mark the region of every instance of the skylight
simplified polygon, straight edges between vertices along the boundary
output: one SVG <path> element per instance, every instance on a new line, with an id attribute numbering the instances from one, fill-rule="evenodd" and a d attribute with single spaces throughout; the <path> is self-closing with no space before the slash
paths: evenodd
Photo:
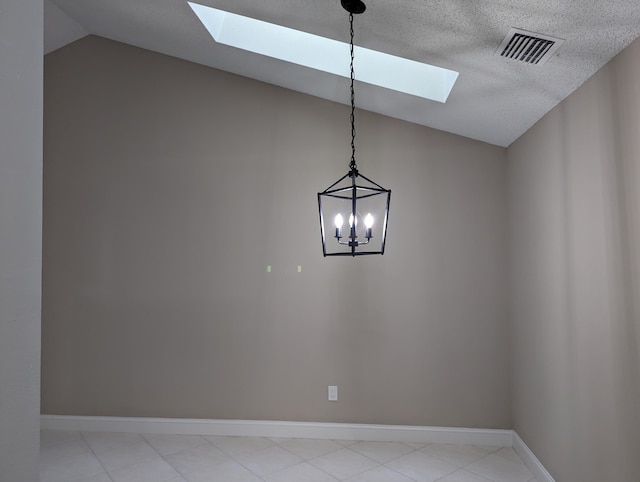
<path id="1" fill-rule="evenodd" d="M 199 4 L 187 2 L 216 42 L 226 45 L 348 78 L 350 77 L 349 62 L 349 44 L 228 12 Z M 447 99 L 458 76 L 457 72 L 414 61 L 361 47 L 354 46 L 355 60 L 354 64 L 356 79 L 366 83 L 444 103 Z"/>

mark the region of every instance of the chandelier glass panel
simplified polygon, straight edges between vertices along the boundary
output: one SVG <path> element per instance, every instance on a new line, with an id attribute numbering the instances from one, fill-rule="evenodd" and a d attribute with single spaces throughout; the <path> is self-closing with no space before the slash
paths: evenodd
<path id="1" fill-rule="evenodd" d="M 365 176 L 358 170 L 355 159 L 355 115 L 354 70 L 353 15 L 364 12 L 366 7 L 361 0 L 342 0 L 342 5 L 349 13 L 350 36 L 351 76 L 350 92 L 351 96 L 351 158 L 348 172 L 323 191 L 318 193 L 318 199 L 323 256 L 351 256 L 384 254 L 391 192 Z"/>

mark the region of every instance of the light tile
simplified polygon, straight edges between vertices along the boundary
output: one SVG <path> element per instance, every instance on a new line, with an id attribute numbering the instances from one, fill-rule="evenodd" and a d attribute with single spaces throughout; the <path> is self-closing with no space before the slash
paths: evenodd
<path id="1" fill-rule="evenodd" d="M 404 442 L 404 443 L 417 450 L 421 449 L 429 445 L 429 443 L 423 442 Z"/>
<path id="2" fill-rule="evenodd" d="M 83 477 L 79 479 L 75 479 L 67 482 L 111 482 L 114 480 L 105 472 L 102 473 L 87 477 Z"/>
<path id="3" fill-rule="evenodd" d="M 273 437 L 266 437 L 270 440 L 277 444 L 281 444 L 290 440 L 294 440 L 291 438 Z"/>
<path id="4" fill-rule="evenodd" d="M 495 454 L 491 454 L 466 467 L 466 470 L 489 479 L 495 482 L 528 482 L 533 476 L 523 463 L 516 463 L 504 457 L 499 456 Z"/>
<path id="5" fill-rule="evenodd" d="M 337 451 L 329 453 L 314 459 L 309 460 L 309 463 L 339 479 L 342 480 L 355 476 L 378 465 L 377 463 L 347 448 L 344 448 Z"/>
<path id="6" fill-rule="evenodd" d="M 433 456 L 461 468 L 489 454 L 490 450 L 485 447 L 472 445 L 452 444 L 432 444 L 420 451 L 426 454 Z"/>
<path id="7" fill-rule="evenodd" d="M 81 440 L 82 438 L 79 432 L 74 431 L 54 430 L 40 430 L 40 448 L 49 447 L 60 443 L 73 441 L 74 440 Z"/>
<path id="8" fill-rule="evenodd" d="M 388 463 L 387 466 L 392 469 L 399 472 L 413 480 L 421 482 L 433 482 L 456 470 L 458 467 L 417 450 L 416 452 L 403 456 Z"/>
<path id="9" fill-rule="evenodd" d="M 176 479 L 179 475 L 166 461 L 161 458 L 157 458 L 127 467 L 114 470 L 109 473 L 114 482 L 165 482 Z"/>
<path id="10" fill-rule="evenodd" d="M 353 477 L 355 478 L 348 479 L 348 482 L 412 482 L 412 480 L 395 471 L 383 466 L 380 466 Z"/>
<path id="11" fill-rule="evenodd" d="M 414 449 L 405 444 L 397 442 L 359 442 L 348 447 L 351 449 L 375 461 L 383 464 L 399 457 L 405 455 L 414 451 Z"/>
<path id="12" fill-rule="evenodd" d="M 91 449 L 82 438 L 78 436 L 78 438 L 68 440 L 52 445 L 41 447 L 40 452 L 40 459 L 41 463 L 50 461 L 57 458 L 74 456 L 86 454 L 91 454 Z"/>
<path id="13" fill-rule="evenodd" d="M 82 476 L 78 478 L 70 479 L 63 479 L 67 482 L 112 482 L 112 480 L 106 472 L 103 472 L 88 476 Z M 48 482 L 49 479 L 45 479 L 41 478 L 38 482 Z"/>
<path id="14" fill-rule="evenodd" d="M 234 460 L 229 459 L 221 463 L 210 467 L 205 471 L 201 471 L 187 475 L 182 475 L 190 482 L 211 482 L 215 481 L 226 482 L 259 482 L 262 480 Z"/>
<path id="15" fill-rule="evenodd" d="M 356 440 L 340 440 L 336 439 L 335 442 L 345 447 L 347 447 L 354 444 L 360 442 Z"/>
<path id="16" fill-rule="evenodd" d="M 108 450 L 96 452 L 96 455 L 104 467 L 108 472 L 116 469 L 128 467 L 137 464 L 156 458 L 160 458 L 160 455 L 144 440 L 141 442 L 114 447 Z"/>
<path id="17" fill-rule="evenodd" d="M 163 456 L 184 451 L 197 446 L 210 443 L 203 437 L 194 435 L 181 435 L 159 434 L 151 434 L 149 435 L 144 435 L 144 437 L 147 441 L 157 452 Z"/>
<path id="18" fill-rule="evenodd" d="M 487 453 L 493 453 L 505 447 L 500 446 L 488 445 L 482 445 L 480 446 L 487 450 Z"/>
<path id="19" fill-rule="evenodd" d="M 306 462 L 303 462 L 303 463 L 293 466 L 281 471 L 263 477 L 266 482 L 335 482 L 339 480 Z"/>
<path id="20" fill-rule="evenodd" d="M 305 460 L 321 456 L 327 453 L 341 449 L 342 445 L 330 440 L 314 439 L 288 439 L 280 443 L 282 447 Z"/>
<path id="21" fill-rule="evenodd" d="M 439 480 L 438 482 L 492 482 L 490 480 L 462 469 L 459 470 Z"/>
<path id="22" fill-rule="evenodd" d="M 207 436 L 206 439 L 218 448 L 227 454 L 233 456 L 249 453 L 263 449 L 276 444 L 268 438 L 262 437 L 223 436 Z"/>
<path id="23" fill-rule="evenodd" d="M 497 455 L 518 464 L 523 463 L 522 460 L 512 447 L 504 447 L 494 452 L 496 456 Z"/>
<path id="24" fill-rule="evenodd" d="M 82 432 L 82 436 L 92 449 L 96 453 L 107 451 L 118 447 L 144 442 L 143 438 L 140 434 L 115 432 Z"/>
<path id="25" fill-rule="evenodd" d="M 255 474 L 261 477 L 277 471 L 280 471 L 284 469 L 300 463 L 302 459 L 284 449 L 276 444 L 265 449 L 244 454 L 241 454 L 235 457 L 236 460 Z"/>
<path id="26" fill-rule="evenodd" d="M 69 482 L 84 479 L 104 473 L 104 469 L 96 457 L 92 454 L 81 455 L 54 459 L 50 461 L 46 461 L 40 464 L 40 482 Z"/>
<path id="27" fill-rule="evenodd" d="M 204 477 L 213 470 L 216 466 L 228 461 L 230 458 L 217 448 L 210 444 L 195 447 L 182 452 L 165 456 L 165 460 L 184 477 L 191 481 L 191 478 Z"/>
<path id="28" fill-rule="evenodd" d="M 338 480 L 361 482 L 536 482 L 513 448 L 446 444 L 377 442 L 365 442 L 338 440 L 248 437 L 205 437 L 186 435 L 145 435 L 126 433 L 108 433 L 41 430 L 40 482 L 243 482 L 334 482 Z"/>

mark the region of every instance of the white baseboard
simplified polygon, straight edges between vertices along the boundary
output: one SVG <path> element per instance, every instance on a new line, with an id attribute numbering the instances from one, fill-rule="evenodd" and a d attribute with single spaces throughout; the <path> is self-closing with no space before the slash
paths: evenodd
<path id="1" fill-rule="evenodd" d="M 384 425 L 271 421 L 176 419 L 150 418 L 139 418 L 41 415 L 41 428 L 59 430 L 146 433 L 200 435 L 255 436 L 270 437 L 378 441 L 391 441 L 425 443 L 447 443 L 504 446 L 509 447 L 513 445 L 513 430 L 460 428 Z"/>
<path id="2" fill-rule="evenodd" d="M 534 476 L 537 482 L 556 482 L 553 478 L 537 458 L 515 431 L 513 431 L 513 448 Z"/>

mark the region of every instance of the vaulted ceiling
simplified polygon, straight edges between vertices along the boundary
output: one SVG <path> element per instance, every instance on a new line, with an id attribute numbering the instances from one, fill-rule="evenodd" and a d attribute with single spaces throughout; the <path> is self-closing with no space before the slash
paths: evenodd
<path id="1" fill-rule="evenodd" d="M 355 17 L 355 43 L 360 46 L 457 71 L 460 76 L 445 104 L 362 83 L 356 84 L 356 104 L 361 108 L 501 146 L 508 146 L 546 113 L 570 94 L 640 34 L 640 2 L 636 0 L 365 0 L 367 11 Z M 50 52 L 88 34 L 93 34 L 342 103 L 349 103 L 348 79 L 216 43 L 185 0 L 45 0 L 45 52 Z M 345 42 L 349 41 L 348 15 L 337 0 L 195 0 L 201 4 Z M 535 65 L 502 57 L 495 54 L 511 27 L 563 39 L 562 45 L 546 63 Z M 338 60 L 348 65 L 349 58 Z"/>

